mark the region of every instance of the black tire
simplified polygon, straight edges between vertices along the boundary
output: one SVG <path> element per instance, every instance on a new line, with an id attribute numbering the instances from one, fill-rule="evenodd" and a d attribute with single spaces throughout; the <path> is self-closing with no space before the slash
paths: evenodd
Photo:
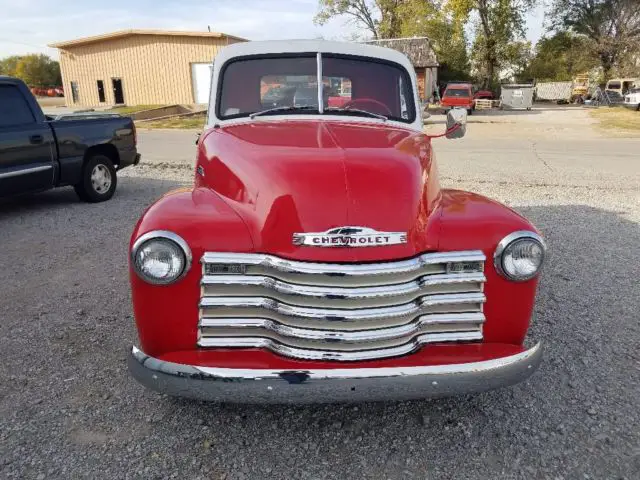
<path id="1" fill-rule="evenodd" d="M 468 115 L 472 115 L 473 113 L 473 109 L 467 109 L 467 113 Z"/>
<path id="2" fill-rule="evenodd" d="M 102 202 L 110 199 L 113 195 L 117 186 L 117 177 L 116 170 L 110 158 L 101 154 L 95 154 L 88 158 L 84 163 L 81 176 L 81 181 L 74 188 L 79 198 L 85 202 L 94 203 Z"/>

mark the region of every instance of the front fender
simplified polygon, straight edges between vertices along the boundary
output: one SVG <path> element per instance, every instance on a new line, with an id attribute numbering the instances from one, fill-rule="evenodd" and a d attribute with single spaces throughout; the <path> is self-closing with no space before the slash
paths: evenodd
<path id="1" fill-rule="evenodd" d="M 467 250 L 482 250 L 486 256 L 485 273 L 487 280 L 485 284 L 485 294 L 487 299 L 484 308 L 486 322 L 483 329 L 484 341 L 488 343 L 497 343 L 522 344 L 528 328 L 533 310 L 538 281 L 538 277 L 525 282 L 516 282 L 510 281 L 499 275 L 494 265 L 494 253 L 499 242 L 510 233 L 520 230 L 527 230 L 539 233 L 529 221 L 516 212 L 502 204 L 477 194 L 456 190 L 442 190 L 442 208 L 439 250 L 444 251 Z"/>
<path id="2" fill-rule="evenodd" d="M 151 355 L 157 355 L 170 351 L 191 349 L 196 342 L 201 273 L 200 259 L 205 251 L 215 251 L 252 252 L 253 246 L 248 231 L 241 219 L 218 195 L 207 188 L 179 189 L 168 193 L 146 210 L 131 235 L 130 248 L 141 235 L 156 230 L 168 230 L 182 237 L 190 247 L 193 259 L 190 270 L 183 278 L 171 285 L 152 285 L 140 279 L 130 265 L 130 277 L 134 313 L 142 347 Z"/>

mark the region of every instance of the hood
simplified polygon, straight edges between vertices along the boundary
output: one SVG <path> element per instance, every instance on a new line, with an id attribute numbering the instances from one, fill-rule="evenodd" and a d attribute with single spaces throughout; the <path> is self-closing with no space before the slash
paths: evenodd
<path id="1" fill-rule="evenodd" d="M 206 185 L 221 195 L 240 216 L 249 229 L 256 251 L 281 255 L 289 258 L 346 261 L 361 261 L 407 257 L 435 247 L 437 240 L 434 234 L 426 235 L 440 192 L 433 165 L 429 138 L 412 130 L 380 124 L 316 121 L 273 121 L 269 120 L 212 129 L 201 141 L 198 163 L 205 170 L 197 182 Z M 325 248 L 293 245 L 293 235 L 297 233 L 317 233 L 344 226 L 367 227 L 382 232 L 407 232 L 407 244 L 356 248 Z"/>

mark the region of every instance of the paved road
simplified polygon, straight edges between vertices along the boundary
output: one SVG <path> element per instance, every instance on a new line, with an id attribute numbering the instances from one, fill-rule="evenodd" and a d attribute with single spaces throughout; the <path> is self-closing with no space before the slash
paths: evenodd
<path id="1" fill-rule="evenodd" d="M 126 275 L 127 240 L 135 221 L 147 205 L 170 188 L 190 182 L 193 132 L 140 132 L 144 166 L 123 174 L 116 197 L 102 205 L 79 204 L 70 188 L 0 203 L 0 349 L 3 358 L 0 367 L 0 478 L 166 478 L 263 479 L 350 478 L 393 479 L 420 478 L 482 479 L 487 478 L 636 479 L 640 470 L 640 298 L 638 294 L 640 229 L 640 141 L 596 138 L 584 140 L 545 139 L 537 135 L 485 135 L 480 126 L 461 141 L 436 141 L 443 185 L 475 190 L 508 202 L 542 228 L 551 249 L 541 286 L 530 341 L 542 340 L 546 346 L 546 360 L 531 380 L 509 389 L 442 400 L 350 406 L 263 407 L 221 406 L 165 398 L 145 390 L 126 375 L 126 348 L 136 341 Z"/>
<path id="2" fill-rule="evenodd" d="M 470 124 L 468 137 L 461 140 L 434 139 L 440 171 L 446 186 L 469 186 L 503 200 L 517 203 L 520 199 L 544 201 L 539 195 L 541 189 L 555 188 L 563 200 L 574 198 L 573 190 L 583 190 L 582 194 L 593 196 L 597 191 L 599 196 L 596 201 L 612 202 L 611 206 L 619 205 L 618 192 L 625 191 L 629 193 L 623 200 L 639 206 L 640 172 L 640 139 L 591 137 L 583 139 L 543 138 L 534 135 L 517 138 L 507 136 L 511 129 L 507 129 L 504 137 L 494 131 L 495 125 Z M 139 146 L 144 155 L 142 169 L 130 174 L 149 176 L 153 178 L 170 178 L 191 181 L 196 149 L 195 143 L 196 131 L 164 130 L 142 130 L 139 134 Z M 504 196 L 500 190 L 502 185 L 521 186 L 520 191 L 515 195 L 509 189 Z"/>

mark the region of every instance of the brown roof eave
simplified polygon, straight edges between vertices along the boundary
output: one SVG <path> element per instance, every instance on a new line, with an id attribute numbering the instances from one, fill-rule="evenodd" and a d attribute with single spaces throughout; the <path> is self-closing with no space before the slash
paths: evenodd
<path id="1" fill-rule="evenodd" d="M 48 45 L 49 47 L 63 49 L 83 45 L 122 38 L 137 35 L 175 36 L 192 37 L 219 38 L 226 38 L 239 41 L 248 41 L 243 38 L 216 32 L 179 31 L 149 30 L 144 30 L 130 29 L 99 35 L 72 40 L 53 43 Z"/>

